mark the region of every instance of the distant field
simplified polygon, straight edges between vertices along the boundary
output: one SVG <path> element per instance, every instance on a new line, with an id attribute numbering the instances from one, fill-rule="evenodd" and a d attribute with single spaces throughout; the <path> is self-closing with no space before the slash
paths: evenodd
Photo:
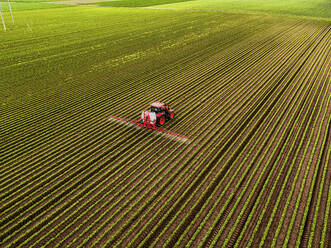
<path id="1" fill-rule="evenodd" d="M 15 12 L 17 11 L 28 10 L 41 9 L 56 8 L 63 7 L 63 5 L 59 4 L 51 4 L 46 2 L 51 2 L 51 0 L 19 0 L 17 1 L 10 1 L 12 10 Z M 2 9 L 5 13 L 5 15 L 8 15 L 8 8 L 7 1 L 3 1 L 2 4 Z"/>
<path id="2" fill-rule="evenodd" d="M 94 5 L 120 7 L 146 7 L 161 8 L 184 9 L 218 10 L 238 12 L 260 13 L 282 15 L 287 15 L 303 17 L 320 18 L 331 20 L 331 2 L 327 0 L 283 0 L 271 0 L 267 1 L 261 0 L 127 0 L 105 1 L 97 2 L 94 0 L 90 2 Z M 61 4 L 50 4 L 47 2 L 55 2 L 58 0 L 21 0 L 17 1 L 13 1 L 12 4 L 14 10 L 25 10 L 56 7 L 61 7 Z M 7 4 L 2 4 L 5 11 L 7 10 Z M 89 4 L 85 1 L 80 4 Z"/>
<path id="3" fill-rule="evenodd" d="M 122 8 L 82 7 L 52 8 L 14 11 L 15 26 L 6 10 L 7 32 L 0 30 L 0 247 L 270 247 L 330 247 L 331 166 L 331 22 L 264 14 Z M 190 137 L 184 143 L 154 132 L 113 121 L 110 116 L 137 120 L 142 110 L 148 108 L 152 101 L 165 101 L 175 110 L 176 118 L 165 125 L 166 129 Z"/>
<path id="4" fill-rule="evenodd" d="M 11 1 L 11 4 L 14 11 L 24 10 L 41 9 L 59 7 L 63 7 L 63 4 L 56 4 L 57 1 L 62 3 L 67 0 L 18 0 L 19 1 Z M 191 1 L 189 0 L 136 0 L 112 1 L 102 0 L 98 3 L 101 7 L 105 2 L 105 6 L 109 5 L 113 6 L 124 7 L 144 7 L 163 4 L 178 3 L 178 2 Z M 8 10 L 7 3 L 5 1 L 2 5 L 3 10 L 6 11 Z M 88 0 L 81 2 L 81 4 L 88 4 Z M 91 4 L 95 4 L 96 0 L 90 0 Z M 81 1 L 77 1 L 78 5 Z M 66 1 L 69 2 L 71 1 L 69 0 Z"/>
<path id="5" fill-rule="evenodd" d="M 162 8 L 195 9 L 205 9 L 218 10 L 260 12 L 274 14 L 294 15 L 301 16 L 326 18 L 331 19 L 331 2 L 328 0 L 200 0 L 186 1 L 166 0 L 162 1 L 154 0 L 150 0 L 146 1 L 142 0 L 126 0 L 122 1 L 98 3 L 101 6 L 126 6 L 130 7 L 137 6 L 141 7 L 144 6 L 150 6 Z M 170 4 L 166 4 L 166 2 L 174 2 Z M 155 4 L 159 1 L 159 5 Z"/>
<path id="6" fill-rule="evenodd" d="M 121 0 L 119 1 L 112 1 L 112 3 L 109 2 L 105 3 L 99 5 L 103 6 L 107 6 L 126 7 L 144 7 L 158 5 L 169 4 L 183 2 L 192 1 L 190 0 Z"/>

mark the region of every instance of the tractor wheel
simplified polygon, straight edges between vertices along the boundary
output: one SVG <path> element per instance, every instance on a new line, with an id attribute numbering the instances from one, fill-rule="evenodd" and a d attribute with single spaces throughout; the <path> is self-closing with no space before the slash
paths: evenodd
<path id="1" fill-rule="evenodd" d="M 160 126 L 164 125 L 165 121 L 165 117 L 163 116 L 162 115 L 159 119 L 159 126 Z"/>
<path id="2" fill-rule="evenodd" d="M 174 112 L 171 112 L 170 115 L 170 119 L 173 119 L 174 117 Z"/>

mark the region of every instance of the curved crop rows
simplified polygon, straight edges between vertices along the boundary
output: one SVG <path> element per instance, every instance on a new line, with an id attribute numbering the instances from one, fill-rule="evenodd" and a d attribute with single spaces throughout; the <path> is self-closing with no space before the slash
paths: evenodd
<path id="1" fill-rule="evenodd" d="M 294 20 L 266 25 L 269 17 L 252 17 L 246 22 L 221 31 L 226 33 L 225 39 L 220 39 L 212 32 L 208 47 L 200 44 L 202 48 L 141 75 L 137 73 L 128 78 L 116 72 L 111 80 L 105 76 L 96 79 L 97 83 L 71 81 L 70 90 L 52 90 L 52 100 L 57 99 L 56 107 L 51 107 L 47 97 L 32 97 L 20 113 L 20 102 L 15 102 L 6 109 L 1 109 L 1 114 L 8 119 L 0 125 L 1 140 L 0 197 L 0 247 L 7 247 L 194 247 L 277 247 L 281 246 L 302 247 L 328 247 L 330 243 L 330 191 L 331 185 L 330 160 L 331 86 L 330 82 L 331 60 L 331 27 L 329 23 Z M 109 120 L 109 115 L 134 119 L 154 100 L 166 101 L 175 111 L 177 117 L 164 127 L 189 137 L 190 142 L 180 142 L 144 129 Z M 126 43 L 123 49 L 133 49 L 133 44 L 144 42 L 145 36 L 137 29 L 135 34 L 130 34 L 129 26 L 125 37 L 113 35 L 114 41 Z M 104 26 L 98 30 L 100 37 L 88 36 L 88 46 L 95 42 L 101 46 L 94 53 L 102 55 L 108 39 L 101 34 L 108 29 Z M 73 42 L 61 52 L 68 55 L 83 52 Z M 189 18 L 176 27 L 179 32 L 184 32 L 193 21 Z M 54 57 L 52 49 L 41 51 L 45 60 Z M 20 53 L 18 48 L 12 57 L 5 57 L 15 68 L 15 59 Z M 37 57 L 26 55 L 26 59 L 40 63 Z M 214 17 L 206 15 L 204 19 L 212 22 Z M 150 32 L 157 32 L 159 26 L 155 25 Z M 175 17 L 169 21 L 176 25 Z M 163 29 L 172 29 L 163 24 Z"/>

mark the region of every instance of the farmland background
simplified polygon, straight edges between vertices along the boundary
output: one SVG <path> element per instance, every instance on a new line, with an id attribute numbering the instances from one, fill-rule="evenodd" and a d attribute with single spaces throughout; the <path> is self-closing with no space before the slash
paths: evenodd
<path id="1" fill-rule="evenodd" d="M 331 101 L 330 64 L 330 2 L 322 0 L 258 1 L 203 0 L 189 1 L 164 0 L 126 1 L 94 3 L 90 6 L 56 4 L 43 1 L 19 1 L 12 4 L 15 25 L 11 21 L 6 3 L 1 3 L 7 30 L 0 29 L 0 210 L 0 247 L 100 247 L 160 247 L 208 246 L 221 247 L 259 247 L 299 246 L 327 247 L 331 244 L 330 207 L 331 200 L 330 139 Z M 174 140 L 149 130 L 138 129 L 110 120 L 109 115 L 138 120 L 141 111 L 155 100 L 168 102 L 177 115 L 165 128 L 189 136 L 189 141 Z"/>

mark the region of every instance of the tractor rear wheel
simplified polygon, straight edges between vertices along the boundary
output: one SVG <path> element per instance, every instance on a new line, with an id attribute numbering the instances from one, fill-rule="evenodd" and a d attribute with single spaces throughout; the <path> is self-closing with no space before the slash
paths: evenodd
<path id="1" fill-rule="evenodd" d="M 160 126 L 164 125 L 165 121 L 165 117 L 163 116 L 162 115 L 159 119 L 159 124 Z"/>

